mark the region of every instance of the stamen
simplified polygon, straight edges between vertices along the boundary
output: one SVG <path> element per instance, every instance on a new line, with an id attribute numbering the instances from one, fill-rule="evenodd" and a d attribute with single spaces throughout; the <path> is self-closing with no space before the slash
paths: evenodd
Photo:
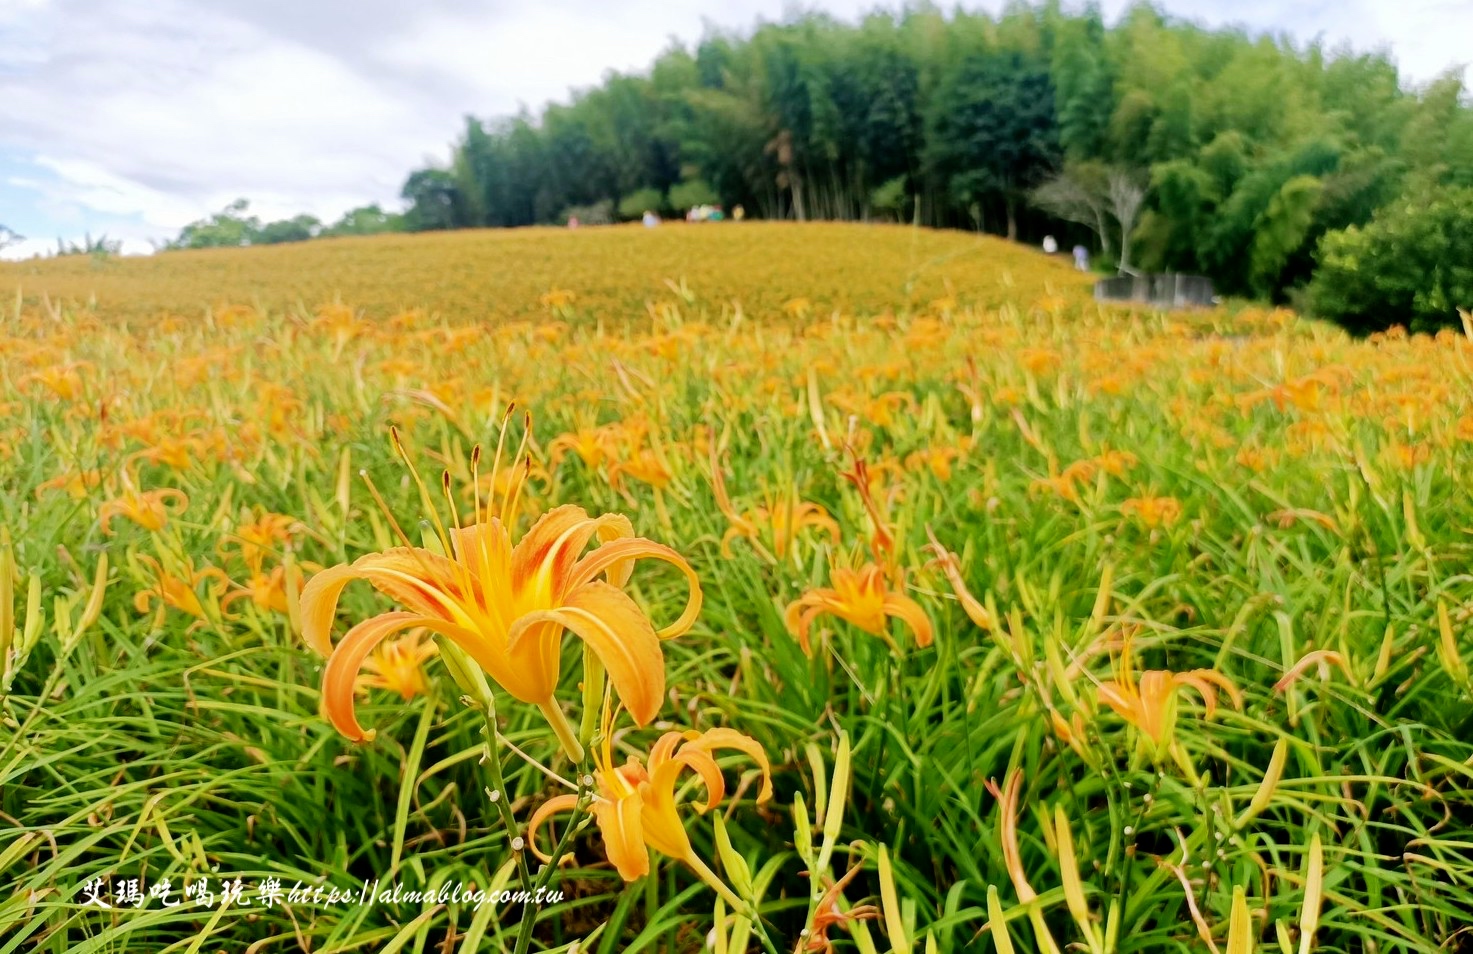
<path id="1" fill-rule="evenodd" d="M 452 482 L 448 469 L 442 471 L 441 488 L 446 499 L 452 520 L 452 526 L 457 530 L 461 529 L 461 523 L 458 514 L 458 509 L 451 490 Z"/>
<path id="2" fill-rule="evenodd" d="M 493 462 L 490 485 L 491 489 L 491 499 L 488 503 L 488 509 L 490 504 L 495 498 L 500 465 L 510 418 L 515 406 L 515 401 L 508 405 L 503 417 Z"/>
<path id="3" fill-rule="evenodd" d="M 396 426 L 391 426 L 390 431 L 393 446 L 407 465 L 420 492 L 422 503 L 441 543 L 446 557 L 454 560 L 454 549 L 451 540 L 440 519 L 428 489 L 402 442 Z"/>
<path id="4" fill-rule="evenodd" d="M 525 451 L 530 440 L 532 424 L 531 414 L 528 410 L 524 415 L 524 431 L 516 452 L 512 481 L 514 485 L 503 497 L 501 520 L 510 533 L 512 520 L 515 515 L 523 487 L 530 474 L 530 455 Z M 519 477 L 515 467 L 525 464 Z"/>
<path id="5" fill-rule="evenodd" d="M 479 463 L 481 455 L 481 446 L 478 442 L 472 449 L 470 460 L 472 475 L 474 506 L 473 522 L 479 524 L 482 520 L 482 513 L 480 504 L 479 483 Z"/>
<path id="6" fill-rule="evenodd" d="M 387 519 L 392 529 L 404 546 L 412 549 L 416 546 L 407 536 L 401 528 L 384 499 L 369 476 L 366 469 L 360 469 L 359 475 L 367 486 L 371 495 Z"/>

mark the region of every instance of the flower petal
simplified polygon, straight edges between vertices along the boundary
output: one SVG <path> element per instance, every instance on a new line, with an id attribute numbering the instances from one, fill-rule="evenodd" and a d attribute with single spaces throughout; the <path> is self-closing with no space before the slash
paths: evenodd
<path id="1" fill-rule="evenodd" d="M 517 543 L 511 553 L 512 586 L 519 592 L 532 588 L 534 579 L 542 574 L 547 582 L 565 579 L 593 534 L 592 519 L 582 507 L 570 504 L 557 507 L 543 514 Z"/>
<path id="2" fill-rule="evenodd" d="M 608 858 L 625 882 L 632 882 L 648 874 L 650 868 L 648 850 L 644 828 L 644 801 L 638 794 L 631 794 L 612 803 L 597 801 L 594 805 L 594 813 L 602 834 Z"/>
<path id="3" fill-rule="evenodd" d="M 610 681 L 624 706 L 639 725 L 647 725 L 659 710 L 665 690 L 664 662 L 659 640 L 647 617 L 626 594 L 605 582 L 596 580 L 584 584 L 566 595 L 563 605 L 553 610 L 529 613 L 519 618 L 508 635 L 507 651 L 515 663 L 542 651 L 542 646 L 526 646 L 526 640 L 542 640 L 548 632 L 557 633 L 558 629 L 538 624 L 553 623 L 570 631 L 584 640 L 603 661 Z"/>
<path id="4" fill-rule="evenodd" d="M 1174 721 L 1173 714 L 1176 686 L 1172 673 L 1160 670 L 1151 670 L 1141 673 L 1138 686 L 1140 722 L 1137 726 L 1159 745 L 1169 742 Z"/>
<path id="5" fill-rule="evenodd" d="M 1122 718 L 1134 724 L 1138 719 L 1138 701 L 1133 687 L 1114 680 L 1109 680 L 1101 683 L 1096 689 L 1097 700 L 1108 705 Z"/>
<path id="6" fill-rule="evenodd" d="M 922 648 L 930 646 L 933 641 L 933 631 L 928 617 L 920 605 L 907 596 L 895 593 L 887 593 L 883 602 L 884 613 L 902 619 L 913 631 L 917 645 Z"/>
<path id="7" fill-rule="evenodd" d="M 733 729 L 722 727 L 717 727 L 708 730 L 687 742 L 681 749 L 682 754 L 693 751 L 713 752 L 718 749 L 733 749 L 748 755 L 761 769 L 763 776 L 763 782 L 757 798 L 758 803 L 772 798 L 771 768 L 769 760 L 762 745 L 754 739 Z"/>
<path id="8" fill-rule="evenodd" d="M 571 811 L 577 806 L 578 796 L 574 794 L 563 794 L 549 799 L 537 808 L 527 825 L 526 838 L 528 846 L 534 855 L 545 863 L 550 863 L 553 859 L 538 847 L 536 835 L 541 825 L 554 814 Z"/>
<path id="9" fill-rule="evenodd" d="M 660 852 L 673 858 L 685 860 L 693 856 L 693 849 L 678 813 L 675 798 L 675 787 L 682 769 L 686 767 L 682 761 L 673 760 L 667 762 L 651 773 L 650 781 L 641 787 L 644 804 L 644 835 L 646 842 Z"/>
<path id="10" fill-rule="evenodd" d="M 345 564 L 332 567 L 313 575 L 302 589 L 299 599 L 301 614 L 302 637 L 319 656 L 326 658 L 332 654 L 331 629 L 342 589 L 359 575 L 353 567 Z"/>
<path id="11" fill-rule="evenodd" d="M 686 747 L 674 756 L 671 761 L 684 764 L 699 775 L 707 790 L 706 804 L 699 810 L 705 812 L 714 809 L 725 796 L 725 782 L 719 766 L 708 752 Z"/>
<path id="12" fill-rule="evenodd" d="M 812 648 L 810 640 L 810 632 L 813 621 L 818 617 L 832 611 L 824 594 L 833 593 L 829 590 L 817 590 L 805 594 L 788 605 L 784 614 L 785 627 L 796 637 L 805 656 L 812 657 Z"/>
<path id="13" fill-rule="evenodd" d="M 1199 669 L 1180 674 L 1177 678 L 1178 682 L 1198 689 L 1206 702 L 1209 693 L 1203 689 L 1203 685 L 1215 685 L 1227 693 L 1235 708 L 1241 710 L 1243 706 L 1243 695 L 1234 682 L 1225 675 L 1213 669 Z"/>
<path id="14" fill-rule="evenodd" d="M 300 600 L 303 638 L 314 651 L 326 658 L 332 651 L 330 634 L 341 591 L 353 579 L 366 579 L 383 593 L 416 614 L 464 621 L 454 596 L 464 572 L 447 559 L 428 550 L 402 547 L 366 555 L 350 565 L 337 565 L 315 574 L 302 589 Z"/>
<path id="15" fill-rule="evenodd" d="M 354 689 L 355 681 L 365 659 L 382 640 L 396 632 L 422 625 L 440 632 L 447 628 L 442 621 L 430 620 L 409 612 L 389 612 L 360 622 L 351 629 L 333 650 L 324 672 L 322 688 L 322 707 L 327 717 L 342 734 L 353 741 L 371 741 L 375 735 L 372 730 L 365 732 L 357 721 L 354 709 Z"/>
<path id="16" fill-rule="evenodd" d="M 594 580 L 607 571 L 610 576 L 609 582 L 620 586 L 615 577 L 620 568 L 630 566 L 638 559 L 656 559 L 672 564 L 684 573 L 689 587 L 687 603 L 678 619 L 657 632 L 660 639 L 674 638 L 688 631 L 699 614 L 703 598 L 699 577 L 682 556 L 671 548 L 644 538 L 630 537 L 605 543 L 589 553 L 576 565 L 568 584 L 570 589 Z"/>
<path id="17" fill-rule="evenodd" d="M 494 518 L 487 522 L 450 530 L 451 544 L 457 562 L 463 567 L 471 582 L 469 589 L 479 597 L 477 603 L 484 611 L 505 618 L 513 607 L 503 605 L 501 600 L 493 599 L 493 595 L 510 592 L 509 573 L 511 544 L 507 532 L 498 519 Z"/>
<path id="18" fill-rule="evenodd" d="M 686 738 L 685 733 L 677 731 L 671 731 L 662 734 L 651 748 L 649 755 L 649 766 L 652 771 L 669 760 L 677 748 Z"/>

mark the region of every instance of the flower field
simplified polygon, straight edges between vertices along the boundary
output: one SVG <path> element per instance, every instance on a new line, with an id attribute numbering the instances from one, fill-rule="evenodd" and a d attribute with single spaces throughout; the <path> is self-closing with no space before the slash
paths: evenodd
<path id="1" fill-rule="evenodd" d="M 1355 339 L 1287 312 L 1245 307 L 1167 314 L 1099 307 L 1066 263 L 995 239 L 893 226 L 741 224 L 397 236 L 121 260 L 70 259 L 1 265 L 0 475 L 0 951 L 819 952 L 1437 952 L 1473 950 L 1473 678 L 1469 675 L 1473 333 Z"/>

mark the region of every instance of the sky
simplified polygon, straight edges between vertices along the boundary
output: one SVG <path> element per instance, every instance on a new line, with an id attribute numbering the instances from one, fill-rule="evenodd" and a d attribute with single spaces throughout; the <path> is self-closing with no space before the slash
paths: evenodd
<path id="1" fill-rule="evenodd" d="M 250 198 L 252 212 L 268 220 L 307 212 L 329 222 L 347 209 L 373 202 L 398 209 L 398 190 L 410 169 L 445 159 L 467 113 L 488 118 L 566 98 L 570 90 L 595 85 L 607 70 L 642 70 L 674 40 L 695 43 L 709 28 L 750 29 L 759 19 L 778 20 L 796 9 L 784 0 L 494 0 L 474 4 L 455 0 L 0 0 L 0 223 L 29 238 L 0 252 L 6 258 L 26 257 L 87 233 L 123 240 L 125 253 L 141 252 L 239 197 Z M 1228 24 L 1390 53 L 1409 82 L 1424 82 L 1473 58 L 1473 4 L 1465 0 L 1256 0 L 1163 0 L 1168 13 L 1215 26 Z M 873 0 L 819 0 L 802 5 L 851 20 L 880 4 Z M 1112 21 L 1126 0 L 1104 0 L 1101 7 Z M 997 10 L 1002 0 L 970 0 L 962 6 Z"/>

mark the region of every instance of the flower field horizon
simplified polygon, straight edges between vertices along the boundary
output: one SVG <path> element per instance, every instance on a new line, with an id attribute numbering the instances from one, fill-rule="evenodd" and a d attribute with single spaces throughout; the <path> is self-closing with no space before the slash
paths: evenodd
<path id="1" fill-rule="evenodd" d="M 1473 950 L 1473 680 L 1468 671 L 1473 513 L 1463 476 L 1473 461 L 1473 332 L 1357 338 L 1286 311 L 1246 305 L 1170 313 L 1097 304 L 1067 261 L 992 238 L 895 226 L 752 223 L 462 232 L 114 258 L 0 263 L 0 493 L 0 951 L 837 952 L 1439 952 Z"/>

